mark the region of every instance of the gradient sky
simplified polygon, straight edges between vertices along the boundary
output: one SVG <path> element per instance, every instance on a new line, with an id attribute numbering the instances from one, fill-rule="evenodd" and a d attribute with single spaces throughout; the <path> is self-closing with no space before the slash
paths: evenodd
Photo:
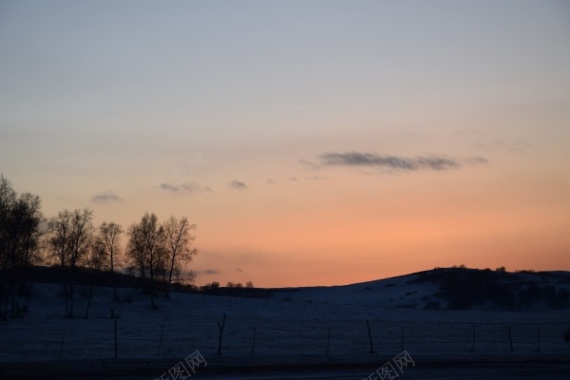
<path id="1" fill-rule="evenodd" d="M 545 270 L 570 268 L 570 3 L 561 1 L 72 1 L 0 1 L 0 170 L 20 193 L 28 191 L 42 196 L 44 215 L 52 216 L 62 209 L 93 208 L 97 223 L 114 220 L 126 227 L 150 210 L 161 218 L 186 216 L 197 225 L 196 245 L 200 252 L 190 267 L 198 273 L 197 284 L 253 281 L 256 286 L 334 285 L 364 281 L 438 267 L 464 264 L 470 267 Z"/>

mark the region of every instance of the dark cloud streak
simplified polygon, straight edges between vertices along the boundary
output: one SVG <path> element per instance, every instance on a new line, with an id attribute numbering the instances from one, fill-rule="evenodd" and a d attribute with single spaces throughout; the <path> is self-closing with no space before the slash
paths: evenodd
<path id="1" fill-rule="evenodd" d="M 485 164 L 489 161 L 482 157 L 472 157 L 462 160 L 434 155 L 430 156 L 409 157 L 389 155 L 381 155 L 373 153 L 364 153 L 352 151 L 353 152 L 340 153 L 330 152 L 322 154 L 319 157 L 323 166 L 353 166 L 357 167 L 366 166 L 389 166 L 395 169 L 403 171 L 432 170 L 440 171 L 445 170 L 456 169 L 460 167 L 464 164 Z"/>
<path id="2" fill-rule="evenodd" d="M 100 204 L 112 202 L 121 202 L 122 200 L 121 198 L 117 196 L 114 192 L 109 190 L 100 194 L 95 195 L 91 198 L 91 202 L 98 204 Z"/>
<path id="3" fill-rule="evenodd" d="M 247 187 L 245 183 L 241 181 L 235 180 L 233 180 L 230 184 L 231 187 L 237 189 L 247 189 Z"/>
<path id="4" fill-rule="evenodd" d="M 208 191 L 212 190 L 208 187 L 203 187 L 195 183 L 191 183 L 175 184 L 165 182 L 160 184 L 158 188 L 163 191 L 175 194 L 190 194 L 194 193 Z"/>
<path id="5" fill-rule="evenodd" d="M 204 270 L 198 270 L 194 271 L 194 273 L 204 275 L 215 275 L 220 273 L 219 270 L 215 269 L 206 269 Z"/>

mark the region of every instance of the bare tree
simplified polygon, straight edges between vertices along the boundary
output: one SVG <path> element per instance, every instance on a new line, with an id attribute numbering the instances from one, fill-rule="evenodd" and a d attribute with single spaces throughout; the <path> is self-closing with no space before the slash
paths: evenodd
<path id="1" fill-rule="evenodd" d="M 187 218 L 182 218 L 179 222 L 175 217 L 171 216 L 164 224 L 165 240 L 165 245 L 167 253 L 168 266 L 167 289 L 167 295 L 172 283 L 173 275 L 177 274 L 182 270 L 181 266 L 183 266 L 191 260 L 193 255 L 197 254 L 197 249 L 190 247 L 195 238 L 190 232 L 197 227 L 194 225 L 190 225 Z"/>
<path id="2" fill-rule="evenodd" d="M 40 258 L 38 254 L 39 248 L 40 225 L 42 218 L 40 210 L 40 200 L 37 196 L 27 193 L 18 196 L 5 176 L 0 176 L 0 318 L 4 319 L 8 318 L 8 309 L 10 304 L 12 318 L 19 316 L 20 310 L 17 300 L 17 294 L 19 290 L 24 290 L 26 282 L 26 270 L 32 264 L 39 262 Z"/>
<path id="3" fill-rule="evenodd" d="M 99 272 L 98 274 L 100 275 L 102 270 L 106 269 L 110 260 L 106 245 L 104 241 L 100 236 L 96 236 L 90 245 L 89 250 L 88 256 L 86 262 L 86 266 L 95 270 Z M 88 319 L 94 291 L 95 285 L 95 280 L 90 284 L 85 314 L 83 318 Z"/>
<path id="4" fill-rule="evenodd" d="M 144 273 L 148 270 L 149 279 L 151 308 L 156 308 L 155 297 L 155 291 L 157 280 L 160 274 L 165 272 L 166 258 L 166 252 L 164 244 L 164 228 L 159 225 L 157 216 L 153 213 L 149 215 L 148 211 L 142 218 L 140 223 L 132 225 L 129 229 L 129 249 L 128 254 L 131 260 L 139 267 L 139 271 L 144 281 Z"/>
<path id="5" fill-rule="evenodd" d="M 11 243 L 12 238 L 11 235 L 12 226 L 11 216 L 12 210 L 17 198 L 17 196 L 10 183 L 4 176 L 0 176 L 0 318 L 4 320 L 8 318 L 8 306 L 12 297 L 10 289 L 11 271 L 12 264 L 10 259 Z"/>
<path id="6" fill-rule="evenodd" d="M 75 272 L 77 267 L 85 257 L 90 248 L 91 240 L 93 232 L 92 220 L 93 216 L 93 212 L 87 209 L 81 210 L 76 209 L 72 212 L 66 210 L 59 212 L 57 216 L 51 219 L 49 223 L 50 234 L 49 245 L 53 255 L 58 260 L 63 272 L 62 281 L 65 304 L 65 316 L 68 318 L 73 318 L 74 300 L 74 280 Z"/>
<path id="7" fill-rule="evenodd" d="M 110 259 L 108 251 L 104 240 L 102 240 L 100 236 L 96 236 L 92 241 L 89 248 L 89 254 L 86 261 L 86 266 L 90 268 L 94 269 L 98 271 L 102 271 L 109 268 Z"/>
<path id="8" fill-rule="evenodd" d="M 143 282 L 146 278 L 146 251 L 143 238 L 139 224 L 132 224 L 129 228 L 127 233 L 129 238 L 127 246 L 127 251 L 126 253 L 129 260 L 132 268 L 136 268 L 138 272 L 139 276 Z"/>
<path id="9" fill-rule="evenodd" d="M 14 232 L 13 237 L 14 239 L 12 247 L 12 265 L 14 277 L 14 291 L 18 285 L 18 291 L 26 291 L 26 273 L 30 266 L 41 262 L 40 247 L 40 239 L 42 232 L 40 228 L 43 218 L 40 209 L 41 202 L 39 197 L 28 193 L 24 193 L 19 196 L 12 213 L 12 223 Z M 17 306 L 14 302 L 12 310 L 18 310 Z M 15 302 L 15 296 L 12 301 Z"/>
<path id="10" fill-rule="evenodd" d="M 120 239 L 120 235 L 124 232 L 121 226 L 112 222 L 108 223 L 104 222 L 99 228 L 99 233 L 98 237 L 102 242 L 108 259 L 110 272 L 111 272 L 114 295 L 114 299 L 117 300 L 118 298 L 115 276 L 115 271 L 120 253 L 120 249 L 119 245 Z"/>
<path id="11" fill-rule="evenodd" d="M 48 243 L 50 250 L 49 256 L 53 258 L 59 265 L 62 269 L 66 268 L 68 262 L 69 248 L 69 237 L 71 233 L 71 212 L 65 210 L 58 213 L 57 217 L 52 217 L 48 222 L 49 238 Z"/>

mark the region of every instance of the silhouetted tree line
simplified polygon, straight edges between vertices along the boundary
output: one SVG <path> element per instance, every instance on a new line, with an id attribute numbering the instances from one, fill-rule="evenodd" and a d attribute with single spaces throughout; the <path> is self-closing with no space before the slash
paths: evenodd
<path id="1" fill-rule="evenodd" d="M 28 290 L 24 279 L 26 270 L 32 265 L 41 261 L 40 250 L 40 239 L 42 232 L 42 223 L 43 219 L 40 210 L 40 197 L 27 193 L 18 195 L 4 176 L 0 174 L 0 318 L 19 317 L 22 311 L 18 302 L 18 296 L 23 294 Z"/>
<path id="2" fill-rule="evenodd" d="M 470 309 L 475 306 L 490 306 L 498 309 L 513 310 L 526 310 L 536 305 L 542 304 L 552 309 L 559 309 L 570 308 L 570 292 L 564 288 L 557 288 L 550 284 L 541 285 L 536 281 L 531 281 L 517 273 L 508 273 L 504 267 L 497 268 L 495 271 L 488 269 L 483 270 L 469 269 L 463 267 L 446 268 L 420 273 L 414 282 L 434 282 L 440 284 L 440 291 L 436 296 L 447 301 L 449 309 Z"/>
<path id="3" fill-rule="evenodd" d="M 171 216 L 164 224 L 159 224 L 157 216 L 153 213 L 145 213 L 139 223 L 132 224 L 129 228 L 127 234 L 129 238 L 126 255 L 133 269 L 137 272 L 142 282 L 148 286 L 146 290 L 150 295 L 150 306 L 155 309 L 155 298 L 157 287 L 160 283 L 167 285 L 162 289 L 168 297 L 174 278 L 180 274 L 181 268 L 180 264 L 190 261 L 193 255 L 197 253 L 196 249 L 191 247 L 194 237 L 191 233 L 196 227 L 190 224 L 186 218 L 179 220 Z"/>
<path id="4" fill-rule="evenodd" d="M 118 301 L 117 282 L 117 270 L 121 268 L 136 274 L 142 289 L 150 295 L 150 307 L 156 308 L 155 298 L 158 292 L 168 296 L 176 280 L 179 280 L 185 266 L 198 251 L 193 247 L 195 225 L 189 223 L 187 218 L 178 219 L 172 216 L 161 224 L 154 213 L 145 213 L 139 223 L 132 224 L 126 231 L 127 244 L 125 252 L 121 251 L 120 240 L 125 232 L 120 224 L 105 222 L 96 227 L 93 223 L 93 211 L 88 209 L 64 210 L 46 220 L 40 212 L 40 197 L 27 193 L 18 195 L 4 176 L 0 174 L 0 320 L 20 316 L 21 310 L 17 297 L 26 294 L 30 268 L 35 265 L 50 264 L 58 268 L 65 308 L 65 318 L 75 317 L 74 303 L 78 278 L 85 275 L 85 268 L 100 273 L 108 273 L 107 279 L 113 288 L 113 298 Z M 88 317 L 95 283 L 91 281 L 85 317 Z M 190 271 L 185 280 L 192 281 L 194 276 Z"/>

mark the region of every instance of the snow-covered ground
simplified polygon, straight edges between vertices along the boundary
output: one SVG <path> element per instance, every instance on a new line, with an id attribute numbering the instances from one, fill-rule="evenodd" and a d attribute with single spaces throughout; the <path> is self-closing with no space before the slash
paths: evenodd
<path id="1" fill-rule="evenodd" d="M 64 319 L 64 301 L 58 295 L 60 287 L 52 284 L 36 284 L 34 294 L 26 303 L 29 311 L 25 318 L 0 323 L 0 364 L 27 365 L 40 362 L 115 359 L 115 320 L 117 324 L 117 355 L 119 360 L 142 359 L 172 364 L 197 350 L 211 363 L 236 362 L 255 366 L 276 363 L 280 365 L 310 363 L 336 362 L 361 363 L 362 377 L 368 376 L 367 363 L 381 363 L 406 350 L 419 361 L 546 359 L 570 358 L 570 343 L 565 342 L 563 336 L 570 324 L 570 314 L 566 311 L 531 312 L 459 311 L 413 309 L 405 305 L 419 307 L 433 290 L 424 284 L 408 284 L 404 277 L 343 287 L 293 289 L 278 292 L 270 299 L 257 299 L 173 293 L 169 299 L 158 298 L 158 310 L 148 309 L 149 298 L 134 289 L 120 289 L 123 302 L 111 302 L 112 289 L 97 288 L 89 319 L 83 319 L 87 299 L 78 295 L 76 302 L 76 319 Z M 222 344 L 222 356 L 217 355 L 219 329 L 224 313 L 227 319 Z M 370 353 L 369 324 L 374 354 Z M 120 316 L 117 320 L 111 318 L 111 309 Z"/>
<path id="2" fill-rule="evenodd" d="M 341 286 L 295 288 L 290 291 L 285 291 L 277 293 L 273 299 L 287 300 L 305 302 L 326 303 L 348 305 L 356 305 L 377 306 L 389 308 L 397 307 L 410 308 L 423 308 L 428 302 L 433 300 L 433 295 L 438 289 L 437 284 L 415 283 L 408 283 L 412 280 L 416 279 L 417 275 L 408 275 L 391 278 Z"/>

